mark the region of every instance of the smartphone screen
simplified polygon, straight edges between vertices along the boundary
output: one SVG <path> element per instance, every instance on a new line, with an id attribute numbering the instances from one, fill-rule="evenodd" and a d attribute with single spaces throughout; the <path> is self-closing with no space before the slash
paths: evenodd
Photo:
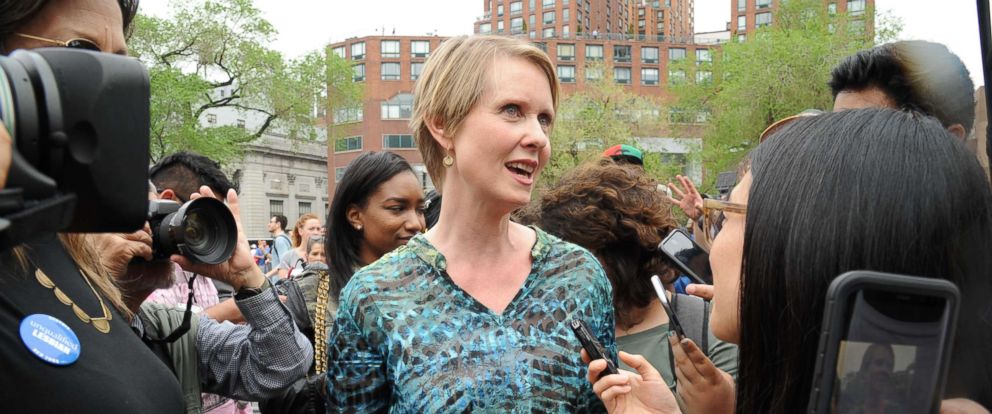
<path id="1" fill-rule="evenodd" d="M 941 354 L 946 352 L 945 333 L 950 316 L 947 300 L 939 297 L 866 289 L 854 292 L 846 310 L 848 324 L 842 335 L 838 350 L 835 383 L 833 387 L 832 404 L 836 413 L 890 412 L 907 413 L 928 413 L 939 395 L 934 395 L 938 387 Z"/>
<path id="2" fill-rule="evenodd" d="M 708 253 L 697 244 L 682 230 L 673 230 L 662 242 L 659 247 L 668 257 L 675 261 L 677 265 L 698 283 L 711 284 L 713 282 Z"/>

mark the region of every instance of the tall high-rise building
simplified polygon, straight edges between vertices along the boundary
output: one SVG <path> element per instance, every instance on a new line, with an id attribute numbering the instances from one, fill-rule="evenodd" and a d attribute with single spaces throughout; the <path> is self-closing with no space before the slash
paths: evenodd
<path id="1" fill-rule="evenodd" d="M 731 16 L 730 29 L 733 35 L 739 40 L 745 40 L 748 33 L 752 32 L 757 28 L 773 24 L 773 17 L 778 6 L 780 0 L 731 0 Z M 830 13 L 847 13 L 853 16 L 865 13 L 869 8 L 873 8 L 876 0 L 822 0 Z"/>
<path id="2" fill-rule="evenodd" d="M 699 69 L 688 74 L 680 68 L 670 67 L 669 62 L 685 60 L 699 64 L 710 61 L 716 41 L 695 41 L 693 34 L 693 0 L 483 0 L 483 14 L 474 24 L 475 34 L 495 34 L 525 38 L 546 51 L 556 67 L 564 96 L 584 89 L 587 81 L 609 78 L 636 94 L 666 100 L 669 96 L 666 84 L 687 81 L 690 76 L 706 80 L 710 74 Z M 329 195 L 333 195 L 335 185 L 351 161 L 364 151 L 390 150 L 402 155 L 412 164 L 427 189 L 431 185 L 408 124 L 411 116 L 414 86 L 426 58 L 445 39 L 431 36 L 371 36 L 349 39 L 329 45 L 328 51 L 353 62 L 354 80 L 365 84 L 365 97 L 362 106 L 329 114 L 328 135 L 341 137 L 328 144 L 328 167 Z M 651 131 L 644 136 L 657 138 L 652 145 L 684 157 L 691 146 L 663 138 L 664 131 Z M 695 124 L 703 119 L 679 113 L 674 115 L 675 122 Z"/>

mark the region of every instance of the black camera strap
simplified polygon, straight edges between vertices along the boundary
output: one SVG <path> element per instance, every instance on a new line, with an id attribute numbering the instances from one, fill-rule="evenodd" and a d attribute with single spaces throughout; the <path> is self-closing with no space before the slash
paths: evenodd
<path id="1" fill-rule="evenodd" d="M 194 291 L 193 284 L 197 276 L 194 272 L 193 276 L 188 281 L 188 289 L 189 291 L 186 306 L 180 326 L 164 338 L 157 339 L 149 338 L 147 334 L 143 338 L 145 342 L 155 344 L 162 344 L 173 343 L 189 331 L 192 317 L 192 306 L 194 298 Z"/>

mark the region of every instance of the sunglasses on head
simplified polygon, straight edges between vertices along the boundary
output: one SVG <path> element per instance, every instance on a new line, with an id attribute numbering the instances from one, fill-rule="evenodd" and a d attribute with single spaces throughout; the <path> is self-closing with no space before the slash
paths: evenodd
<path id="1" fill-rule="evenodd" d="M 102 50 L 92 41 L 81 38 L 76 38 L 65 41 L 50 39 L 47 38 L 19 33 L 14 33 L 15 36 L 51 43 L 62 47 L 100 52 Z"/>

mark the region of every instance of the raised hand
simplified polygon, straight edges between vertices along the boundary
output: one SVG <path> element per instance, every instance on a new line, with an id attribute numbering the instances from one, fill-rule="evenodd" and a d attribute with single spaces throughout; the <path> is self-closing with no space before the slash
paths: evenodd
<path id="1" fill-rule="evenodd" d="M 255 263 L 249 248 L 240 218 L 240 207 L 238 197 L 234 190 L 230 189 L 226 196 L 227 205 L 234 217 L 237 228 L 237 244 L 233 254 L 227 262 L 214 265 L 195 263 L 180 255 L 173 255 L 170 259 L 180 265 L 183 269 L 210 277 L 232 285 L 235 291 L 239 290 L 242 286 L 258 287 L 264 283 L 264 276 Z M 191 200 L 201 197 L 214 197 L 212 190 L 206 186 L 201 186 L 199 193 L 195 193 L 190 196 Z"/>
<path id="2" fill-rule="evenodd" d="M 691 180 L 687 177 L 677 174 L 676 178 L 681 186 L 669 182 L 667 185 L 673 195 L 668 197 L 670 202 L 679 206 L 687 216 L 696 221 L 701 216 L 703 208 L 703 201 L 702 197 Z"/>

